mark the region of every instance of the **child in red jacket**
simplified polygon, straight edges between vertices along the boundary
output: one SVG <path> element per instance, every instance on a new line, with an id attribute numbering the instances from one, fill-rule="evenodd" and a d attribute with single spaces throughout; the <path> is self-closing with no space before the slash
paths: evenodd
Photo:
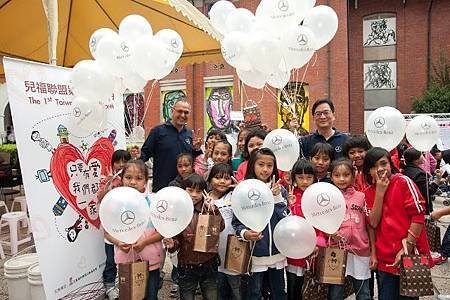
<path id="1" fill-rule="evenodd" d="M 368 151 L 364 160 L 363 171 L 370 186 L 365 192 L 369 224 L 375 229 L 376 240 L 375 245 L 378 264 L 379 300 L 394 299 L 419 299 L 399 295 L 399 269 L 400 257 L 404 254 L 403 241 L 407 244 L 408 253 L 413 253 L 415 247 L 418 252 L 430 256 L 429 246 L 424 228 L 425 212 L 424 200 L 416 186 L 408 177 L 396 173 L 389 152 L 382 148 L 376 147 Z"/>

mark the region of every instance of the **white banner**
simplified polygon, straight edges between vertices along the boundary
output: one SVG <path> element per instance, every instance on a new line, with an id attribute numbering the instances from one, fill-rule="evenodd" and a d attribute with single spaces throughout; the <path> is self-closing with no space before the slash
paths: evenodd
<path id="1" fill-rule="evenodd" d="M 47 299 L 53 299 L 84 294 L 84 299 L 91 299 L 87 293 L 92 292 L 101 287 L 102 275 L 105 259 L 103 232 L 99 227 L 98 207 L 96 197 L 101 174 L 106 174 L 114 148 L 125 149 L 124 116 L 123 105 L 120 95 L 115 95 L 105 107 L 108 115 L 108 122 L 96 132 L 84 132 L 71 124 L 70 117 L 77 111 L 71 106 L 73 96 L 69 86 L 70 69 L 25 61 L 5 58 L 4 63 L 8 93 L 29 213 Z"/>

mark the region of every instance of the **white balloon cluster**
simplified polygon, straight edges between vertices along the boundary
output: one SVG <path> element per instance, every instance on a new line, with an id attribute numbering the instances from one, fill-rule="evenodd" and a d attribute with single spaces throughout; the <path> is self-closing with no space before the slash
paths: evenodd
<path id="1" fill-rule="evenodd" d="M 439 142 L 439 125 L 433 117 L 426 115 L 420 115 L 416 116 L 407 124 L 403 114 L 395 108 L 386 106 L 377 109 L 371 113 L 365 124 L 365 131 L 368 139 L 372 146 L 381 147 L 389 151 L 393 149 L 399 144 L 406 134 L 409 143 L 416 149 L 420 151 L 428 151 Z"/>
<path id="2" fill-rule="evenodd" d="M 213 5 L 209 13 L 211 22 L 215 29 L 224 35 L 221 45 L 222 54 L 226 62 L 237 69 L 238 76 L 245 84 L 255 88 L 263 88 L 266 83 L 276 88 L 282 88 L 289 82 L 291 69 L 300 68 L 310 60 L 315 51 L 326 45 L 336 34 L 338 26 L 338 17 L 333 9 L 324 5 L 314 7 L 316 0 L 262 0 L 258 6 L 255 15 L 246 8 L 236 8 L 230 1 L 220 0 Z"/>
<path id="3" fill-rule="evenodd" d="M 129 15 L 122 20 L 119 26 L 119 32 L 106 28 L 100 28 L 91 35 L 89 42 L 89 48 L 94 60 L 84 60 L 79 62 L 74 66 L 71 76 L 71 83 L 74 95 L 72 119 L 77 126 L 88 131 L 95 130 L 101 127 L 106 118 L 106 113 L 97 111 L 110 98 L 119 80 L 120 86 L 129 89 L 132 93 L 141 92 L 149 80 L 160 79 L 168 75 L 183 52 L 183 41 L 181 37 L 176 31 L 169 29 L 160 30 L 154 35 L 150 23 L 143 17 L 139 15 Z"/>

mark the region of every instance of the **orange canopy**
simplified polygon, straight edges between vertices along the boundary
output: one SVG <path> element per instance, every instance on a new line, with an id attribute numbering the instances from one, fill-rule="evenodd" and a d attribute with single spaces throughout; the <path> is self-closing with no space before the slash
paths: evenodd
<path id="1" fill-rule="evenodd" d="M 155 32 L 168 27 L 176 31 L 182 36 L 184 44 L 184 52 L 177 64 L 182 64 L 209 61 L 213 60 L 218 61 L 222 60 L 219 41 L 221 35 L 213 29 L 208 19 L 190 3 L 184 0 L 41 0 L 0 0 L 0 56 L 8 56 L 47 63 L 50 59 L 49 53 L 56 53 L 56 65 L 72 67 L 79 61 L 85 59 L 92 59 L 88 45 L 89 38 L 95 30 L 104 27 L 110 28 L 117 31 L 121 20 L 129 14 L 138 14 L 146 17 Z M 0 65 L 0 77 L 4 77 L 3 65 Z"/>

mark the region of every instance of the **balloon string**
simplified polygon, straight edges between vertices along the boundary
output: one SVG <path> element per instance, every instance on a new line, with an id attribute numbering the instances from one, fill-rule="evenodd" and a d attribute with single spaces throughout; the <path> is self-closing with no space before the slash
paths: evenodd
<path id="1" fill-rule="evenodd" d="M 141 126 L 142 127 L 145 120 L 148 109 L 150 105 L 151 99 L 154 89 L 155 85 L 158 80 L 154 79 L 149 93 L 146 97 L 145 101 L 145 105 L 146 105 L 143 117 L 141 122 L 139 126 Z"/>
<path id="2" fill-rule="evenodd" d="M 247 267 L 247 274 L 251 276 L 252 275 L 251 268 L 252 258 L 253 254 L 256 244 L 256 242 L 253 242 L 253 245 L 251 247 L 250 257 Z"/>

